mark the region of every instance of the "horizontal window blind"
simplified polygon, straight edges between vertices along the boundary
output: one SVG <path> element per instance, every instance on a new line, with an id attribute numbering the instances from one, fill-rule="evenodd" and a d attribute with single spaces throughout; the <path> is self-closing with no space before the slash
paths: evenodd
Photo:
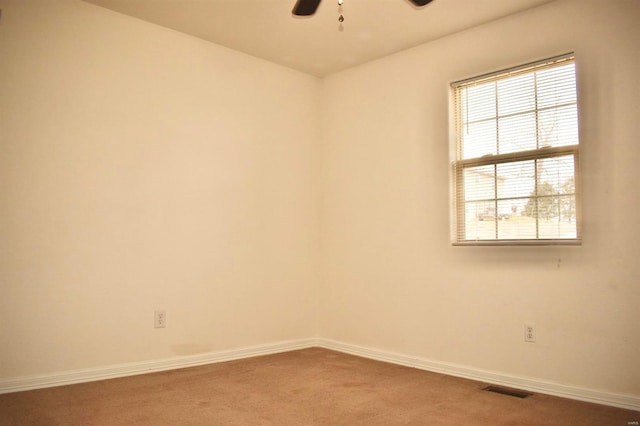
<path id="1" fill-rule="evenodd" d="M 580 241 L 580 208 L 578 177 L 579 146 L 577 98 L 574 55 L 565 55 L 452 84 L 456 130 L 456 160 L 454 164 L 455 218 L 454 243 L 576 243 Z"/>

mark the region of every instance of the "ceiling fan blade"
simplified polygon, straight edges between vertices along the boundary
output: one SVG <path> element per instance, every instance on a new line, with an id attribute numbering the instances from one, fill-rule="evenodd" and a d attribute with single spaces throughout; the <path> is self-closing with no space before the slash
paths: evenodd
<path id="1" fill-rule="evenodd" d="M 293 14 L 297 16 L 308 16 L 313 15 L 316 11 L 318 7 L 321 0 L 297 0 L 297 1 L 292 11 Z"/>
<path id="2" fill-rule="evenodd" d="M 410 0 L 410 2 L 417 6 L 424 6 L 430 3 L 433 0 Z"/>

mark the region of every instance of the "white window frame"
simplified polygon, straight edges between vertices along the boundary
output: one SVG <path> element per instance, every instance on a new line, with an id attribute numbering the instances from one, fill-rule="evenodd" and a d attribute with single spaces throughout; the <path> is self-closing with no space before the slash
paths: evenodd
<path id="1" fill-rule="evenodd" d="M 531 150 L 481 156 L 476 158 L 462 159 L 462 105 L 456 105 L 457 99 L 457 90 L 466 86 L 533 72 L 570 61 L 575 64 L 575 57 L 573 53 L 566 54 L 508 69 L 487 74 L 455 82 L 451 84 L 453 124 L 452 153 L 453 158 L 452 167 L 452 244 L 461 246 L 472 245 L 511 245 L 515 246 L 534 245 L 578 245 L 582 243 L 581 181 L 580 177 L 579 144 L 551 147 L 541 147 Z M 524 161 L 535 161 L 548 159 L 561 156 L 573 156 L 574 165 L 575 222 L 576 234 L 575 238 L 540 238 L 538 233 L 540 220 L 537 216 L 535 220 L 536 237 L 527 239 L 500 239 L 497 231 L 499 224 L 498 203 L 499 199 L 497 194 L 486 201 L 493 204 L 494 220 L 496 229 L 495 238 L 489 239 L 466 239 L 466 205 L 463 172 L 470 167 L 493 166 Z M 536 202 L 543 196 L 531 197 Z M 538 110 L 536 104 L 536 124 Z"/>

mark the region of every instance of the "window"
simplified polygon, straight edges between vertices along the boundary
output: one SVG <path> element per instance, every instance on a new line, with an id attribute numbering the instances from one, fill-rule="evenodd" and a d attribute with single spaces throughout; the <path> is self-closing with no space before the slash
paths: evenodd
<path id="1" fill-rule="evenodd" d="M 456 156 L 453 166 L 455 209 L 454 244 L 579 244 L 581 239 L 578 167 L 579 151 L 578 117 L 574 58 L 572 53 L 531 64 L 466 80 L 451 84 L 454 101 Z"/>

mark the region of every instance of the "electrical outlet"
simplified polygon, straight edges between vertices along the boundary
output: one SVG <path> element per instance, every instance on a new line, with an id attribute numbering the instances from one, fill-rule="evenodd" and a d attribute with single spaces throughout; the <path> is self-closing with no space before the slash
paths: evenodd
<path id="1" fill-rule="evenodd" d="M 536 334 L 535 325 L 532 323 L 525 323 L 524 328 L 524 341 L 526 342 L 535 343 L 536 341 Z"/>
<path id="2" fill-rule="evenodd" d="M 154 328 L 165 328 L 166 326 L 166 312 L 163 310 L 156 310 L 154 313 Z"/>

